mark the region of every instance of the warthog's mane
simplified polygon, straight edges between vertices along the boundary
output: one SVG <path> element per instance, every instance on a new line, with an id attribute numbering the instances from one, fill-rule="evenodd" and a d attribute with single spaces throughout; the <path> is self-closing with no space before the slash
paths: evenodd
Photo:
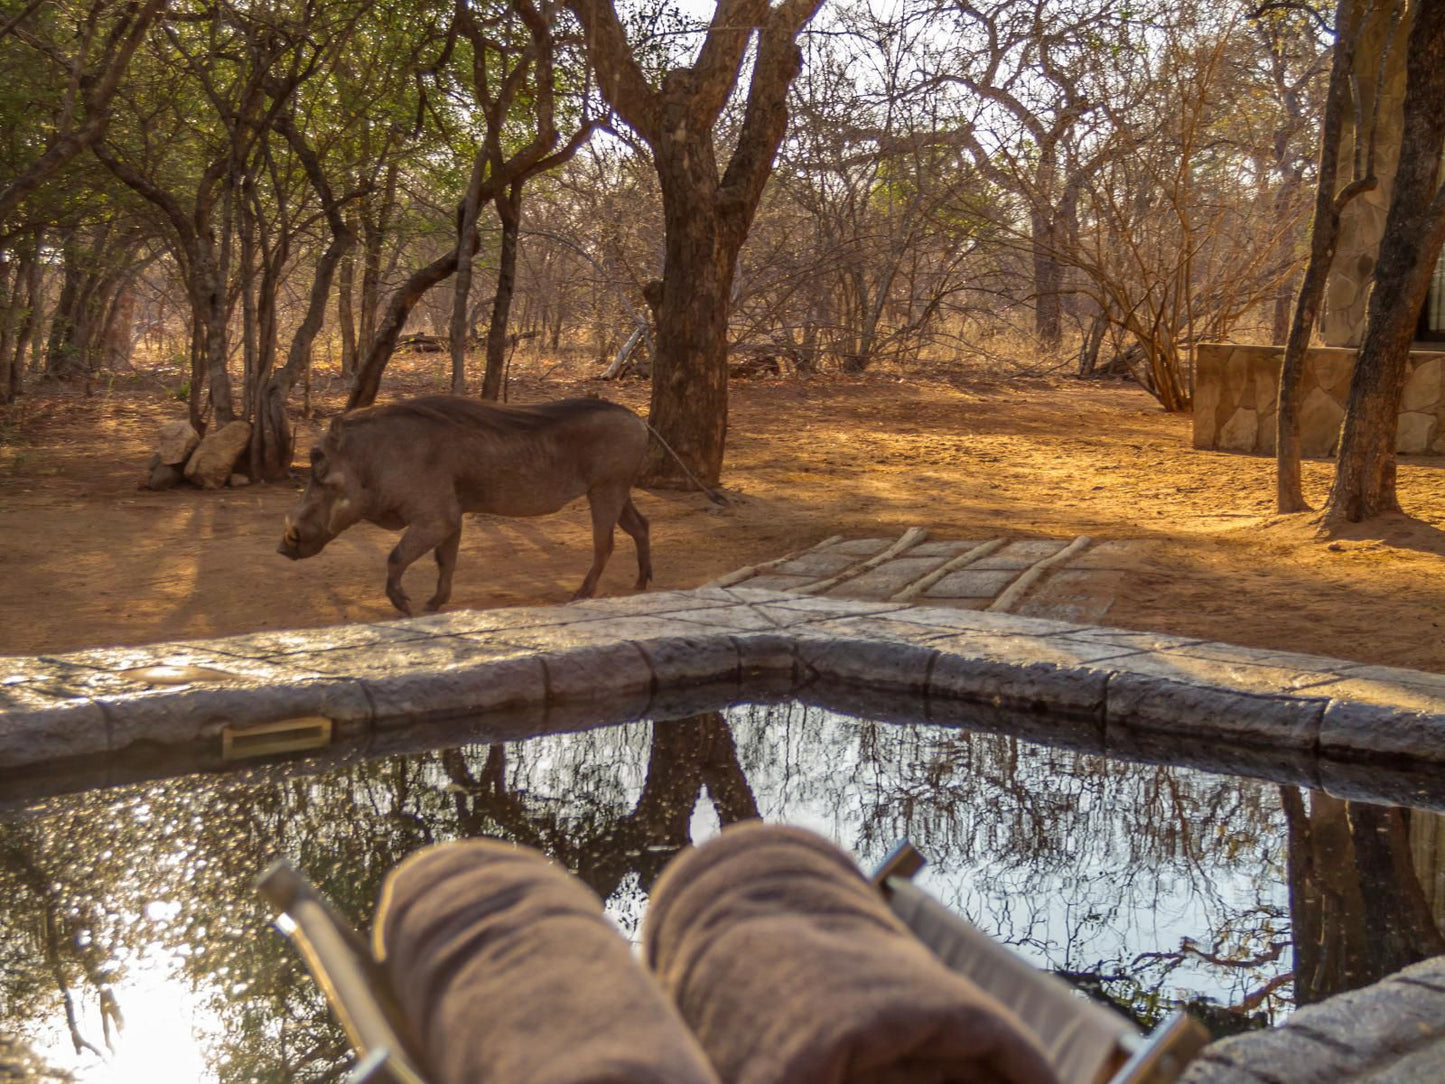
<path id="1" fill-rule="evenodd" d="M 365 409 L 343 417 L 343 424 L 346 429 L 388 419 L 411 418 L 462 428 L 474 434 L 480 430 L 498 436 L 520 436 L 534 434 L 560 422 L 592 413 L 609 410 L 626 412 L 626 408 L 602 399 L 578 398 L 527 405 L 503 405 L 478 401 L 456 396 L 432 396 Z"/>

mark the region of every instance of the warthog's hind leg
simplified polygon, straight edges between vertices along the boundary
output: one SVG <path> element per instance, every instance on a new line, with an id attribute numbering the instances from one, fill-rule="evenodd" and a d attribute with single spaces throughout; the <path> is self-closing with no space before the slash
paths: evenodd
<path id="1" fill-rule="evenodd" d="M 593 597 L 597 583 L 609 559 L 614 547 L 614 530 L 629 498 L 628 487 L 614 487 L 605 488 L 600 487 L 588 493 L 593 531 L 594 560 L 582 584 L 573 596 L 573 600 Z"/>
<path id="2" fill-rule="evenodd" d="M 649 521 L 637 510 L 630 495 L 618 518 L 618 525 L 633 538 L 636 547 L 639 573 L 635 587 L 638 591 L 645 589 L 653 577 L 650 550 L 650 536 Z"/>
<path id="3" fill-rule="evenodd" d="M 460 525 L 453 521 L 414 522 L 407 527 L 401 538 L 388 556 L 387 569 L 386 593 L 393 605 L 405 615 L 412 616 L 410 601 L 401 584 L 402 576 L 406 568 L 430 550 L 437 548 L 454 534 L 459 535 Z M 438 557 L 439 565 L 442 559 L 440 553 Z"/>
<path id="4" fill-rule="evenodd" d="M 438 568 L 438 579 L 435 594 L 427 601 L 425 609 L 429 612 L 436 612 L 450 599 L 452 584 L 458 553 L 461 530 L 460 526 L 435 548 L 435 557 Z"/>

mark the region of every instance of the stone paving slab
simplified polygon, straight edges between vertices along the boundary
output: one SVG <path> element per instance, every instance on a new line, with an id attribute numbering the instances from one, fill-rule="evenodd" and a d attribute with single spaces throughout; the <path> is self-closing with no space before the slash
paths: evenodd
<path id="1" fill-rule="evenodd" d="M 886 549 L 891 543 L 891 539 L 884 538 L 880 539 L 861 539 L 842 541 L 826 547 L 830 550 L 860 558 L 872 557 Z"/>
<path id="2" fill-rule="evenodd" d="M 1138 749 L 1154 735 L 1214 740 L 1256 754 L 1445 765 L 1445 679 L 1435 675 L 1060 621 L 953 608 L 861 601 L 732 587 L 638 595 L 559 607 L 435 615 L 368 626 L 3 660 L 0 673 L 0 769 L 46 764 L 59 758 L 116 753 L 135 742 L 178 745 L 210 742 L 224 721 L 265 721 L 303 714 L 328 714 L 354 733 L 405 724 L 408 719 L 481 712 L 505 706 L 652 697 L 675 683 L 777 679 L 812 687 L 850 684 L 931 701 L 957 701 L 1038 712 L 1044 732 L 1052 719 L 1066 730 L 1081 713 L 1110 745 Z M 162 685 L 126 677 L 156 667 L 198 667 L 207 679 Z M 1343 779 L 1355 797 L 1371 784 L 1357 773 L 1310 774 Z"/>
<path id="3" fill-rule="evenodd" d="M 987 570 L 971 566 L 966 569 L 949 573 L 923 593 L 923 598 L 930 601 L 955 598 L 991 600 L 1017 578 L 1021 569 L 1013 569 Z"/>
<path id="4" fill-rule="evenodd" d="M 970 541 L 958 541 L 933 540 L 920 543 L 907 551 L 907 557 L 941 557 L 949 559 L 959 556 L 983 544 L 986 539 L 975 539 Z"/>
<path id="5" fill-rule="evenodd" d="M 1014 611 L 1024 615 L 1051 616 L 1080 621 L 1096 621 L 1107 615 L 1123 585 L 1125 572 L 1111 569 L 1080 568 L 1072 562 L 1068 567 L 1054 572 Z"/>
<path id="6" fill-rule="evenodd" d="M 814 579 L 821 579 L 833 575 L 859 563 L 859 557 L 830 550 L 811 551 L 778 565 L 773 571 L 777 574 L 796 576 L 808 576 Z"/>
<path id="7" fill-rule="evenodd" d="M 904 556 L 893 559 L 830 588 L 825 594 L 836 597 L 887 599 L 913 582 L 945 564 L 954 554 L 917 555 L 917 549 L 912 549 Z"/>
<path id="8" fill-rule="evenodd" d="M 1281 1027 L 1229 1037 L 1209 1045 L 1186 1071 L 1179 1084 L 1437 1084 L 1445 1078 L 1445 957 L 1438 957 L 1413 966 L 1368 987 L 1345 993 L 1296 1011 Z"/>
<path id="9" fill-rule="evenodd" d="M 840 598 L 909 600 L 968 609 L 1006 608 L 1043 616 L 1059 616 L 1095 623 L 1104 618 L 1143 544 L 1136 540 L 1114 540 L 1096 543 L 1089 539 L 983 539 L 957 540 L 929 538 L 926 530 L 914 527 L 895 539 L 826 539 L 804 552 L 736 571 L 717 583 L 801 593 L 821 593 Z"/>
<path id="10" fill-rule="evenodd" d="M 1067 541 L 1051 540 L 1023 540 L 1009 543 L 1001 549 L 980 559 L 969 567 L 981 569 L 1002 569 L 1023 570 L 1040 561 L 1057 553 L 1067 545 Z"/>

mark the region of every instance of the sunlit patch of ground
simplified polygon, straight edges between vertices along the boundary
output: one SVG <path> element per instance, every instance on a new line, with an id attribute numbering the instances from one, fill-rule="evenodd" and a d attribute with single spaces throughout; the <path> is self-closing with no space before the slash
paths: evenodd
<path id="1" fill-rule="evenodd" d="M 652 521 L 658 588 L 692 587 L 733 569 L 811 545 L 829 534 L 874 535 L 921 524 L 945 539 L 1008 534 L 1142 539 L 1146 542 L 1107 619 L 1112 624 L 1445 671 L 1445 458 L 1402 459 L 1400 497 L 1410 514 L 1347 533 L 1334 543 L 1318 541 L 1305 517 L 1272 516 L 1272 460 L 1192 450 L 1189 417 L 1166 415 L 1136 387 L 1055 379 L 1008 382 L 872 374 L 857 378 L 733 382 L 726 486 L 741 499 L 720 511 L 695 494 L 643 492 L 638 506 Z M 155 425 L 185 412 L 152 381 L 136 378 L 93 398 L 42 392 L 11 419 L 0 464 L 0 652 L 20 654 L 395 617 L 381 590 L 392 534 L 369 526 L 353 528 L 316 559 L 292 563 L 275 554 L 283 516 L 298 491 L 284 484 L 218 492 L 138 492 Z M 587 568 L 591 542 L 584 503 L 554 517 L 527 521 L 468 521 L 451 605 L 461 607 L 563 603 Z M 589 380 L 593 366 L 518 357 L 512 394 L 519 401 L 596 393 L 645 409 L 647 385 Z M 383 398 L 441 390 L 440 362 L 429 356 L 404 362 L 389 373 Z M 298 463 L 340 402 L 340 384 L 321 374 L 312 389 L 318 417 L 302 426 Z M 636 571 L 630 541 L 621 536 L 600 591 L 626 594 Z M 1303 470 L 1307 495 L 1322 502 L 1333 465 L 1309 461 Z M 413 597 L 426 597 L 435 568 L 424 559 L 408 575 Z"/>

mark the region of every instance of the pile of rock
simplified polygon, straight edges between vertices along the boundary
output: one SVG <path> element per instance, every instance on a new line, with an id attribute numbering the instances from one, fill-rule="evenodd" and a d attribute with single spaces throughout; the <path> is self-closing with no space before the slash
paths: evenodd
<path id="1" fill-rule="evenodd" d="M 160 426 L 158 445 L 150 460 L 144 488 L 159 490 L 169 489 L 184 480 L 205 489 L 217 489 L 226 485 L 239 486 L 249 484 L 249 477 L 235 471 L 250 446 L 251 424 L 241 420 L 233 421 L 201 438 L 186 420 L 175 420 Z"/>

